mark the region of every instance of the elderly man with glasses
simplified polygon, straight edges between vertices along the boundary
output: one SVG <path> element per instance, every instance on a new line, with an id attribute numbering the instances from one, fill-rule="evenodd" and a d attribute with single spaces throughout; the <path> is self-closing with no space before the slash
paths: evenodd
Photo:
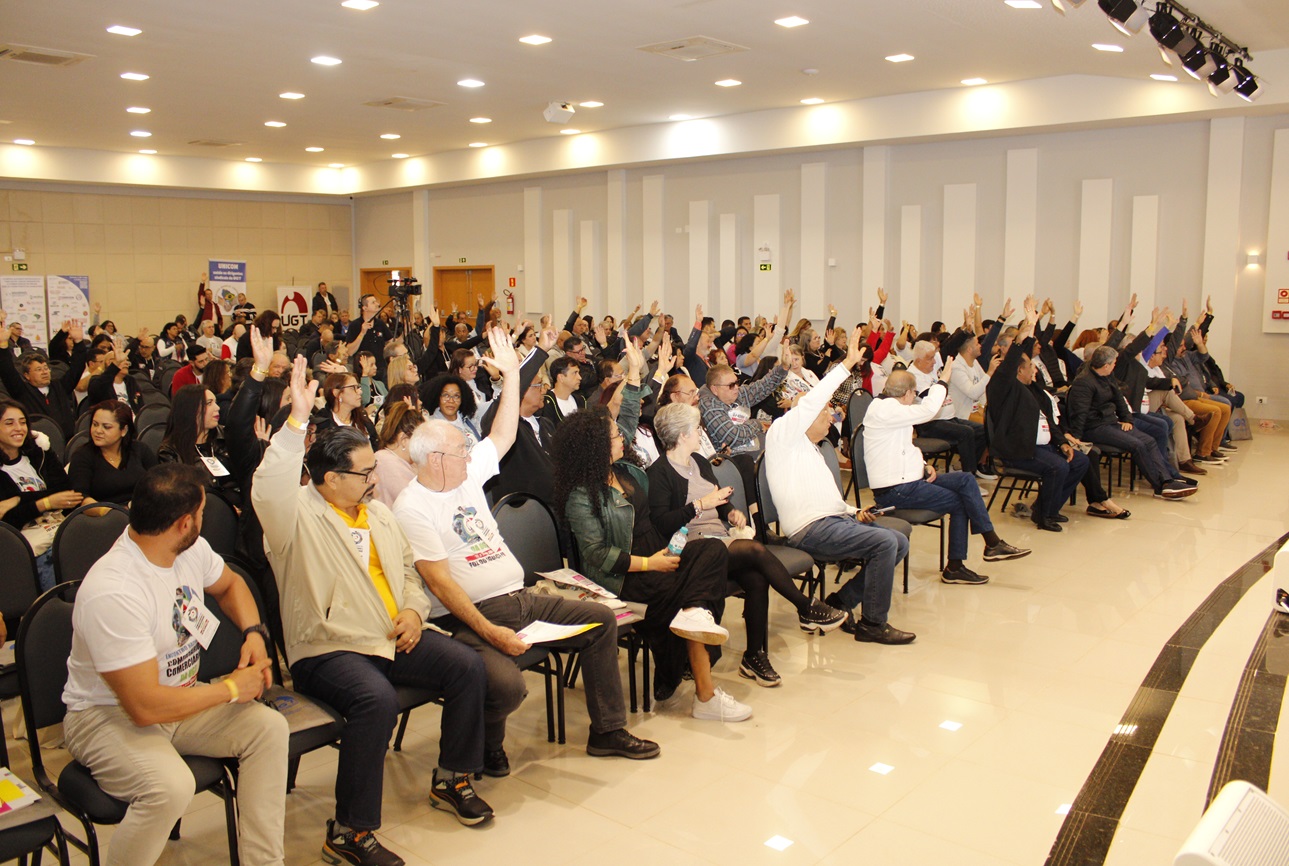
<path id="1" fill-rule="evenodd" d="M 253 499 L 281 596 L 287 657 L 296 688 L 334 707 L 345 717 L 335 789 L 336 817 L 328 821 L 323 853 L 328 862 L 380 866 L 401 866 L 403 860 L 384 848 L 374 834 L 381 822 L 384 757 L 400 708 L 395 686 L 414 686 L 443 696 L 439 755 L 430 796 L 434 803 L 447 802 L 465 824 L 486 821 L 493 811 L 473 790 L 470 777 L 483 769 L 483 712 L 486 682 L 483 664 L 476 652 L 436 631 L 422 631 L 431 604 L 413 564 L 411 545 L 388 507 L 370 500 L 375 457 L 366 435 L 346 427 L 323 432 L 305 453 L 305 437 L 317 387 L 309 378 L 303 356 L 295 358 L 290 385 L 291 415 L 273 438 L 254 477 Z M 302 466 L 308 471 L 309 483 L 300 485 Z"/>

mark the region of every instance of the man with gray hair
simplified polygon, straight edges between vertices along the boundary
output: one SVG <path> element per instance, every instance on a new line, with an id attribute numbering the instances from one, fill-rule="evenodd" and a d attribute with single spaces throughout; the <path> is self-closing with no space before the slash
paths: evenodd
<path id="1" fill-rule="evenodd" d="M 986 445 L 985 426 L 957 413 L 957 407 L 952 396 L 946 392 L 944 399 L 933 416 L 917 426 L 917 435 L 942 439 L 949 442 L 958 452 L 963 472 L 975 473 L 980 478 L 991 481 L 997 477 L 980 464 Z M 925 400 L 936 381 L 935 368 L 937 349 L 934 343 L 920 340 L 913 348 L 913 359 L 907 370 L 915 379 L 917 396 Z M 960 360 L 955 369 L 963 366 Z"/>
<path id="2" fill-rule="evenodd" d="M 915 404 L 917 383 L 910 371 L 895 371 L 888 379 L 881 398 L 873 402 L 864 418 L 863 444 L 870 485 L 878 504 L 899 509 L 918 508 L 950 515 L 948 563 L 941 578 L 944 583 L 983 584 L 989 580 L 965 566 L 970 531 L 982 535 L 986 541 L 985 561 L 1009 560 L 1026 556 L 1031 552 L 1008 544 L 996 534 L 975 479 L 966 472 L 937 473 L 912 442 L 912 429 L 938 414 L 947 395 L 947 383 L 951 380 L 955 359 L 950 357 L 920 404 Z"/>
<path id="3" fill-rule="evenodd" d="M 532 648 L 517 632 L 537 621 L 589 628 L 568 643 L 579 650 L 591 727 L 587 750 L 590 755 L 647 759 L 659 755 L 658 745 L 629 734 L 616 653 L 617 630 L 615 613 L 602 604 L 534 594 L 525 589 L 525 568 L 507 548 L 489 508 L 482 485 L 499 472 L 499 463 L 515 442 L 519 416 L 521 371 L 518 356 L 503 329 L 494 328 L 486 334 L 494 356 L 483 361 L 503 373 L 502 391 L 489 436 L 468 450 L 461 430 L 446 422 L 434 419 L 415 430 L 408 449 L 417 474 L 395 501 L 394 512 L 412 544 L 414 566 L 432 595 L 432 622 L 478 653 L 487 672 L 488 685 L 484 719 L 485 747 L 483 773 L 496 777 L 508 776 L 510 768 L 504 745 L 506 720 L 526 696 L 522 673 L 514 661 Z M 633 365 L 634 385 L 639 383 L 639 366 Z"/>

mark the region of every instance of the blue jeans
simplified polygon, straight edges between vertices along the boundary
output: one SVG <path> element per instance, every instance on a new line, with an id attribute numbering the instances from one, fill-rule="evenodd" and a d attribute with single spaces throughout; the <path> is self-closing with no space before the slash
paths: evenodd
<path id="1" fill-rule="evenodd" d="M 52 561 L 52 548 L 44 553 L 35 558 L 35 564 L 40 590 L 43 592 L 52 588 L 56 582 L 56 576 Z"/>
<path id="2" fill-rule="evenodd" d="M 1085 431 L 1083 439 L 1097 444 L 1108 445 L 1129 451 L 1142 475 L 1152 486 L 1156 493 L 1160 492 L 1164 484 L 1172 479 L 1172 473 L 1153 438 L 1134 427 L 1126 432 L 1116 422 L 1110 422 Z"/>
<path id="3" fill-rule="evenodd" d="M 300 660 L 290 667 L 297 690 L 326 703 L 342 714 L 347 722 L 341 737 L 335 789 L 336 821 L 355 830 L 376 830 L 380 827 L 385 753 L 399 713 L 395 684 L 428 689 L 443 695 L 439 766 L 457 773 L 471 773 L 483 769 L 484 703 L 487 685 L 484 663 L 477 652 L 459 641 L 427 630 L 411 653 L 397 653 L 395 660 L 342 651 Z"/>
<path id="4" fill-rule="evenodd" d="M 938 474 L 934 482 L 920 480 L 905 483 L 874 492 L 878 506 L 893 506 L 899 509 L 924 509 L 950 515 L 949 547 L 948 556 L 950 560 L 964 560 L 967 555 L 969 533 L 982 534 L 994 530 L 975 478 L 968 472 L 957 471 Z"/>
<path id="5" fill-rule="evenodd" d="M 1171 479 L 1178 480 L 1181 476 L 1174 466 L 1176 459 L 1172 449 L 1172 420 L 1162 413 L 1133 413 L 1133 427 L 1154 439 L 1162 459 Z"/>
<path id="6" fill-rule="evenodd" d="M 852 517 L 839 515 L 819 518 L 789 540 L 794 546 L 820 559 L 829 561 L 862 560 L 865 566 L 837 592 L 846 609 L 851 610 L 862 602 L 862 619 L 875 624 L 886 624 L 891 601 L 895 565 L 908 554 L 908 541 L 901 532 L 874 524 L 865 524 Z"/>
<path id="7" fill-rule="evenodd" d="M 1069 499 L 1089 468 L 1090 463 L 1086 455 L 1076 449 L 1073 453 L 1073 460 L 1068 461 L 1051 443 L 1036 446 L 1034 457 L 1029 459 L 1008 459 L 1004 461 L 1007 467 L 1039 474 L 1043 481 L 1032 513 L 1037 517 L 1050 518 L 1056 516 Z"/>

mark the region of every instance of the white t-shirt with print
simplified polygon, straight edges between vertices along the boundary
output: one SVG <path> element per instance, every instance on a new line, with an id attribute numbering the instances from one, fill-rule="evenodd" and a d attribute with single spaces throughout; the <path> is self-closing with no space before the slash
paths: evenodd
<path id="1" fill-rule="evenodd" d="M 22 454 L 16 462 L 3 466 L 3 471 L 10 476 L 20 491 L 25 492 L 43 491 L 47 488 L 45 483 L 26 455 Z"/>
<path id="2" fill-rule="evenodd" d="M 492 439 L 483 439 L 471 450 L 466 481 L 451 491 L 435 492 L 412 480 L 395 501 L 393 511 L 411 544 L 414 559 L 437 562 L 447 560 L 452 578 L 475 603 L 523 588 L 524 569 L 504 543 L 487 503 L 482 484 L 499 472 L 499 459 Z M 431 619 L 448 613 L 442 602 L 431 594 Z"/>
<path id="3" fill-rule="evenodd" d="M 160 685 L 184 688 L 197 683 L 201 644 L 180 624 L 184 605 L 194 599 L 204 605 L 204 590 L 220 579 L 225 564 L 202 537 L 177 557 L 171 569 L 152 564 L 126 530 L 103 557 L 94 564 L 78 591 L 73 616 L 73 640 L 63 701 L 72 712 L 95 706 L 115 706 L 119 699 L 99 674 L 125 669 L 155 658 Z"/>

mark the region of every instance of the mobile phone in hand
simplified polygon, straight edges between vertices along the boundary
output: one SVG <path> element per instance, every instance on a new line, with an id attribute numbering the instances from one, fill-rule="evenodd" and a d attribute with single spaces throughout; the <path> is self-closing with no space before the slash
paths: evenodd
<path id="1" fill-rule="evenodd" d="M 886 514 L 895 510 L 895 506 L 887 506 L 883 507 L 874 507 L 867 509 L 869 513 L 878 516 Z"/>

